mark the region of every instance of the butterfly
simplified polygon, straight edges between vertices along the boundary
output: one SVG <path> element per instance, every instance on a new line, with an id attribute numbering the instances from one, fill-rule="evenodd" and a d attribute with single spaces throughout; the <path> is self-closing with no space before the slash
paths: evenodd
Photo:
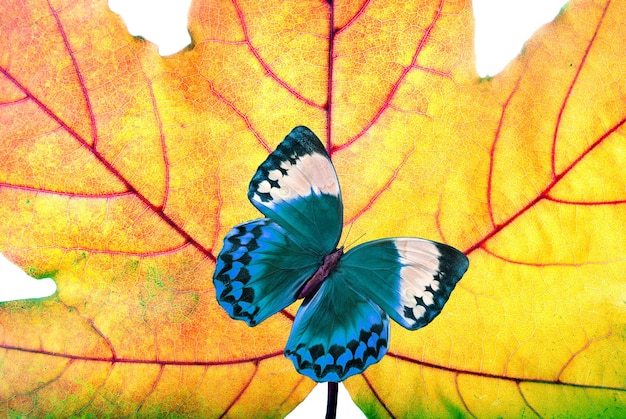
<path id="1" fill-rule="evenodd" d="M 230 317 L 244 321 L 253 327 L 301 298 L 305 298 L 296 314 L 284 353 L 293 363 L 298 372 L 318 382 L 341 381 L 364 370 L 381 359 L 386 354 L 389 340 L 389 317 L 409 330 L 416 330 L 428 324 L 440 313 L 456 284 L 467 270 L 469 262 L 464 254 L 451 246 L 423 239 L 406 237 L 375 240 L 358 245 L 344 254 L 343 247 L 337 248 L 342 231 L 343 205 L 337 174 L 326 150 L 314 133 L 304 126 L 295 127 L 258 168 L 249 185 L 248 199 L 265 217 L 237 225 L 225 236 L 223 247 L 217 258 L 213 279 L 218 302 Z"/>

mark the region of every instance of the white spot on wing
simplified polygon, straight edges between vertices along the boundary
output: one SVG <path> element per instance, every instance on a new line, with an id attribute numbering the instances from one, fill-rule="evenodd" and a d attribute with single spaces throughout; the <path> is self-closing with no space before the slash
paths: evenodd
<path id="1" fill-rule="evenodd" d="M 400 257 L 399 261 L 403 266 L 400 270 L 401 281 L 399 283 L 401 300 L 399 305 L 411 308 L 416 319 L 418 319 L 426 313 L 426 309 L 417 303 L 416 299 L 421 299 L 426 306 L 434 304 L 434 295 L 425 288 L 430 287 L 434 291 L 438 290 L 440 286 L 439 282 L 435 278 L 438 273 L 439 261 L 440 253 L 435 244 L 427 240 L 409 239 L 398 239 L 395 243 Z"/>
<path id="2" fill-rule="evenodd" d="M 416 319 L 418 319 L 425 315 L 426 311 L 426 308 L 422 306 L 417 306 L 413 308 L 413 313 Z"/>
<path id="3" fill-rule="evenodd" d="M 259 183 L 253 199 L 258 202 L 262 202 L 266 206 L 272 207 L 284 201 L 289 201 L 314 194 L 318 195 L 325 194 L 339 196 L 339 184 L 332 164 L 325 156 L 316 153 L 300 156 L 293 165 L 288 161 L 281 162 L 281 167 L 286 174 L 277 169 L 268 172 L 268 179 L 277 182 L 278 186 L 274 186 L 266 180 Z M 272 202 L 263 202 L 257 193 L 269 193 L 272 198 Z"/>
<path id="4" fill-rule="evenodd" d="M 276 169 L 271 171 L 268 173 L 268 178 L 271 180 L 277 180 L 281 178 L 283 176 L 280 170 Z"/>
<path id="5" fill-rule="evenodd" d="M 257 191 L 262 193 L 266 193 L 270 192 L 271 188 L 271 186 L 269 182 L 265 180 L 261 182 L 260 182 L 258 186 Z"/>

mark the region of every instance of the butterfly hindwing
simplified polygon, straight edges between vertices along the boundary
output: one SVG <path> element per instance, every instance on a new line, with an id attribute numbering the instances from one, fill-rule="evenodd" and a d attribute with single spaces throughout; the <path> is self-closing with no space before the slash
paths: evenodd
<path id="1" fill-rule="evenodd" d="M 391 238 L 368 242 L 358 246 L 346 253 L 336 268 L 344 275 L 351 287 L 357 289 L 383 309 L 391 318 L 409 330 L 415 330 L 428 324 L 440 313 L 456 284 L 467 270 L 469 262 L 464 254 L 451 246 L 423 239 L 411 238 Z"/>
<path id="2" fill-rule="evenodd" d="M 217 259 L 213 278 L 218 302 L 232 318 L 246 321 L 251 326 L 255 325 L 294 302 L 298 291 L 304 283 L 315 271 L 321 262 L 320 258 L 303 249 L 298 243 L 291 239 L 287 231 L 270 219 L 265 218 L 255 220 L 234 227 L 224 238 L 224 246 Z"/>
<path id="3" fill-rule="evenodd" d="M 389 336 L 389 320 L 386 314 L 375 304 L 348 286 L 340 274 L 332 273 L 312 297 L 305 300 L 297 313 L 284 354 L 291 360 L 298 371 L 318 382 L 342 381 L 351 376 L 362 372 L 370 365 L 380 361 L 387 351 Z"/>
<path id="4" fill-rule="evenodd" d="M 252 204 L 264 215 L 273 220 L 287 230 L 292 238 L 315 253 L 325 255 L 335 249 L 341 233 L 343 218 L 343 209 L 337 176 L 331 161 L 323 145 L 313 132 L 305 127 L 301 126 L 295 128 L 258 168 L 249 185 L 248 197 Z"/>

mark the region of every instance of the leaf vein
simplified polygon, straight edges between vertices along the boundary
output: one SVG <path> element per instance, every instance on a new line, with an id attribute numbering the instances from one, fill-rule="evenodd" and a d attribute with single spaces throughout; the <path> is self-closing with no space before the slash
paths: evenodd
<path id="1" fill-rule="evenodd" d="M 465 400 L 460 389 L 459 382 L 458 383 L 459 374 L 457 371 L 454 375 L 455 388 L 458 395 L 463 405 L 463 406 L 468 413 L 470 415 L 475 418 L 477 417 L 470 409 Z"/>
<path id="2" fill-rule="evenodd" d="M 538 263 L 529 262 L 510 259 L 498 254 L 484 246 L 481 249 L 490 255 L 500 260 L 504 261 L 508 263 L 519 265 L 537 267 L 573 267 L 575 268 L 583 266 L 596 265 L 607 265 L 613 263 L 619 263 L 625 261 L 626 259 L 619 259 L 603 261 L 594 261 L 574 262 L 570 263 L 562 262 Z"/>
<path id="3" fill-rule="evenodd" d="M 142 73 L 148 89 L 154 114 L 158 125 L 160 142 L 163 156 L 164 172 L 164 185 L 163 200 L 158 210 L 164 211 L 166 207 L 169 193 L 170 175 L 170 168 L 167 150 L 167 146 L 165 140 L 165 135 L 163 129 L 163 125 L 159 110 L 158 109 L 157 102 L 154 93 L 152 82 L 142 68 Z"/>
<path id="4" fill-rule="evenodd" d="M 218 99 L 224 103 L 236 113 L 244 122 L 250 131 L 254 135 L 261 146 L 269 153 L 271 153 L 272 149 L 262 137 L 259 132 L 255 129 L 249 119 L 242 111 L 237 108 L 233 102 L 227 99 L 213 87 L 213 81 L 207 80 L 209 84 L 211 91 Z"/>
<path id="5" fill-rule="evenodd" d="M 545 197 L 545 200 L 566 205 L 591 206 L 611 205 L 615 205 L 626 204 L 626 199 L 618 200 L 593 201 L 585 202 L 586 201 L 581 201 L 567 200 L 553 197 L 549 195 Z"/>
<path id="6" fill-rule="evenodd" d="M 522 399 L 526 405 L 537 417 L 542 418 L 542 417 L 537 411 L 529 402 L 526 398 L 522 389 L 521 390 L 520 382 L 517 382 L 516 385 L 518 391 Z"/>
<path id="7" fill-rule="evenodd" d="M 57 24 L 58 29 L 72 63 L 86 105 L 90 121 L 91 131 L 92 129 L 93 147 L 95 150 L 98 138 L 97 131 L 97 127 L 93 110 L 85 82 L 82 75 L 66 34 L 64 28 L 57 11 L 52 6 L 49 0 L 47 0 L 48 6 Z"/>
<path id="8" fill-rule="evenodd" d="M 308 105 L 318 109 L 324 110 L 326 106 L 320 105 L 305 97 L 283 80 L 274 72 L 261 56 L 258 51 L 253 45 L 250 38 L 243 14 L 236 0 L 231 0 L 238 16 L 242 30 L 244 34 L 246 44 L 257 61 L 268 75 L 277 83 L 296 98 Z"/>
<path id="9" fill-rule="evenodd" d="M 136 409 L 135 408 L 135 413 L 138 414 L 148 398 L 154 393 L 157 386 L 163 374 L 164 369 L 165 365 L 161 364 L 159 370 L 159 371 L 152 384 L 150 388 L 139 403 Z"/>
<path id="10" fill-rule="evenodd" d="M 252 383 L 258 371 L 258 362 L 254 362 L 254 370 L 246 383 L 236 396 L 233 399 L 229 405 L 225 408 L 223 414 L 219 417 L 221 418 L 225 417 L 240 399 Z"/>
<path id="11" fill-rule="evenodd" d="M 444 2 L 445 1 L 441 0 L 437 10 L 430 24 L 424 33 L 421 39 L 418 43 L 416 50 L 412 58 L 410 65 L 406 66 L 390 90 L 383 103 L 371 120 L 363 129 L 352 138 L 343 144 L 337 146 L 332 149 L 332 153 L 348 147 L 349 147 L 364 135 L 378 120 L 391 105 L 391 101 L 397 92 L 401 84 L 406 78 L 410 71 L 417 68 L 417 59 L 425 46 L 435 25 L 441 16 Z"/>
<path id="12" fill-rule="evenodd" d="M 544 379 L 537 379 L 503 376 L 495 374 L 476 371 L 461 370 L 456 368 L 435 364 L 407 356 L 388 351 L 388 356 L 425 367 L 445 371 L 469 375 L 477 377 L 496 379 L 518 383 L 530 383 L 556 385 L 588 389 L 592 389 L 623 392 L 626 393 L 626 388 L 588 384 L 584 384 L 569 382 L 565 382 L 558 379 L 554 380 Z"/>
<path id="13" fill-rule="evenodd" d="M 97 150 L 88 144 L 84 138 L 74 130 L 49 108 L 29 91 L 29 90 L 10 74 L 4 67 L 0 67 L 0 73 L 9 79 L 13 84 L 24 92 L 27 96 L 33 100 L 42 111 L 61 126 L 64 130 L 78 141 L 81 145 L 89 150 L 107 170 L 121 182 L 122 182 L 127 190 L 135 195 L 149 208 L 182 237 L 203 253 L 214 262 L 216 259 L 211 250 L 205 247 L 182 228 L 160 208 L 156 206 L 151 202 L 138 190 Z"/>
<path id="14" fill-rule="evenodd" d="M 368 202 L 360 211 L 347 221 L 344 221 L 344 225 L 348 225 L 352 223 L 370 209 L 375 202 L 379 199 L 383 192 L 389 189 L 394 180 L 398 179 L 398 174 L 402 168 L 406 163 L 415 150 L 413 149 L 406 154 L 400 164 L 397 166 L 392 175 L 382 187 L 377 191 L 373 195 Z"/>
<path id="15" fill-rule="evenodd" d="M 389 408 L 384 402 L 381 397 L 375 389 L 374 386 L 367 377 L 367 373 L 362 373 L 361 375 L 362 377 L 365 381 L 370 390 L 379 403 L 385 410 L 389 416 L 389 417 L 394 418 L 396 418 L 395 417 Z"/>
<path id="16" fill-rule="evenodd" d="M 611 1 L 609 0 L 606 4 L 600 17 L 593 35 L 589 41 L 582 58 L 566 94 L 557 116 L 552 142 L 551 165 L 551 173 L 554 178 L 556 175 L 556 150 L 558 134 L 564 111 L 570 98 L 582 69 L 585 65 L 590 51 L 594 43 L 606 14 Z"/>
<path id="17" fill-rule="evenodd" d="M 344 26 L 335 30 L 335 35 L 339 34 L 340 33 L 345 30 L 356 22 L 358 19 L 364 12 L 371 2 L 371 0 L 365 0 L 357 11 Z"/>
<path id="18" fill-rule="evenodd" d="M 214 366 L 233 365 L 249 363 L 256 363 L 263 360 L 279 356 L 283 356 L 284 352 L 282 351 L 275 352 L 256 357 L 237 359 L 222 361 L 188 361 L 166 360 L 148 360 L 118 357 L 114 358 L 107 358 L 83 355 L 75 355 L 39 349 L 33 349 L 4 344 L 0 344 L 0 349 L 11 351 L 15 351 L 67 359 L 73 361 L 103 362 L 117 364 L 133 364 L 156 365 L 189 366 L 205 366 L 209 367 Z"/>
<path id="19" fill-rule="evenodd" d="M 527 211 L 535 206 L 540 201 L 546 197 L 549 193 L 560 181 L 564 177 L 593 150 L 597 147 L 607 138 L 623 126 L 626 122 L 626 116 L 601 136 L 583 152 L 579 158 L 575 160 L 559 174 L 533 199 L 526 204 L 526 205 L 504 222 L 498 225 L 473 245 L 468 248 L 464 251 L 466 255 L 468 255 L 477 249 L 482 248 L 485 243 L 513 222 Z"/>

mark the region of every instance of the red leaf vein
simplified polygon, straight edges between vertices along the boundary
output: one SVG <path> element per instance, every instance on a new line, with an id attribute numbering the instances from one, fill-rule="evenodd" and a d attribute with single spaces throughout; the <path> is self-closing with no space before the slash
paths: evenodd
<path id="1" fill-rule="evenodd" d="M 111 353 L 111 357 L 114 359 L 117 357 L 114 346 L 107 336 L 103 333 L 100 330 L 95 324 L 93 320 L 82 315 L 78 309 L 74 306 L 70 306 L 66 304 L 61 301 L 60 303 L 69 311 L 70 310 L 74 312 L 86 322 L 94 332 L 102 338 L 106 345 L 109 349 Z"/>
<path id="2" fill-rule="evenodd" d="M 288 85 L 285 81 L 278 77 L 274 71 L 270 67 L 260 55 L 257 49 L 252 45 L 243 13 L 236 0 L 233 0 L 232 3 L 237 13 L 243 33 L 244 33 L 245 42 L 257 61 L 269 76 L 292 95 L 306 104 L 318 109 L 325 109 L 325 106 L 317 104 L 311 100 L 304 97 L 292 87 Z"/>
<path id="3" fill-rule="evenodd" d="M 76 355 L 51 351 L 40 349 L 33 349 L 4 344 L 0 344 L 0 349 L 8 350 L 67 359 L 73 361 L 84 361 L 126 364 L 136 364 L 184 366 L 211 366 L 234 365 L 248 363 L 256 363 L 271 358 L 279 356 L 283 356 L 284 352 L 280 351 L 266 354 L 256 357 L 229 360 L 211 361 L 191 361 L 135 359 L 131 358 L 115 357 L 108 358 L 93 356 Z"/>
<path id="4" fill-rule="evenodd" d="M 365 0 L 359 9 L 346 24 L 342 27 L 335 30 L 336 35 L 340 33 L 349 27 L 357 21 L 362 15 L 371 2 L 371 0 Z"/>
<path id="5" fill-rule="evenodd" d="M 153 394 L 163 374 L 164 369 L 166 365 L 161 365 L 159 371 L 148 392 L 147 392 L 139 403 L 135 411 L 136 414 L 138 414 L 145 402 L 150 396 L 152 394 Z"/>
<path id="6" fill-rule="evenodd" d="M 157 122 L 163 158 L 164 168 L 164 185 L 163 200 L 160 206 L 156 207 L 161 211 L 165 211 L 167 203 L 169 191 L 170 173 L 170 169 L 164 131 L 163 130 L 163 123 L 158 108 L 152 85 L 152 80 L 142 71 L 143 76 L 148 89 L 154 114 Z"/>
<path id="7" fill-rule="evenodd" d="M 562 119 L 563 114 L 582 69 L 585 64 L 592 46 L 596 38 L 610 4 L 610 0 L 606 3 L 593 35 L 589 42 L 578 67 L 575 75 L 569 87 L 559 111 L 556 122 L 552 141 L 551 168 L 552 176 L 556 176 L 556 147 L 558 134 Z"/>
<path id="8" fill-rule="evenodd" d="M 626 203 L 626 199 L 618 200 L 593 201 L 586 202 L 582 201 L 567 200 L 556 198 L 549 196 L 544 197 L 546 200 L 566 205 L 590 206 L 613 205 L 618 205 Z"/>
<path id="9" fill-rule="evenodd" d="M 458 380 L 459 376 L 459 372 L 454 374 L 455 387 L 457 394 L 463 405 L 463 406 L 468 413 L 470 415 L 475 418 L 477 417 L 469 408 L 462 394 L 459 384 Z"/>
<path id="10" fill-rule="evenodd" d="M 383 192 L 389 189 L 393 181 L 397 178 L 400 171 L 414 151 L 414 149 L 407 153 L 401 163 L 397 167 L 392 175 L 387 181 L 383 187 L 374 194 L 369 201 L 360 211 L 347 221 L 344 221 L 344 225 L 348 225 L 352 223 L 370 209 L 375 202 L 381 196 Z"/>
<path id="11" fill-rule="evenodd" d="M 544 379 L 535 379 L 529 378 L 513 377 L 482 372 L 456 369 L 458 368 L 449 367 L 428 362 L 407 356 L 391 352 L 387 352 L 387 356 L 395 358 L 424 367 L 432 368 L 438 370 L 480 377 L 497 379 L 519 383 L 521 382 L 528 383 L 534 383 L 556 385 L 561 385 L 571 387 L 604 390 L 617 391 L 626 393 L 626 388 L 607 386 L 584 384 L 561 381 L 558 377 L 554 380 Z"/>
<path id="12" fill-rule="evenodd" d="M 108 369 L 107 374 L 105 378 L 95 390 L 85 405 L 75 412 L 73 416 L 78 416 L 94 403 L 94 401 L 97 396 L 102 396 L 101 391 L 105 386 L 113 371 L 115 364 L 111 364 Z"/>
<path id="13" fill-rule="evenodd" d="M 2 74 L 27 95 L 40 109 L 80 143 L 84 147 L 89 150 L 110 173 L 123 183 L 126 189 L 137 196 L 146 206 L 149 209 L 157 215 L 188 242 L 192 244 L 214 262 L 215 257 L 210 250 L 206 248 L 195 239 L 159 208 L 152 203 L 125 178 L 98 150 L 88 144 L 87 141 L 68 125 L 57 115 L 36 97 L 4 68 L 0 66 L 0 73 Z"/>
<path id="14" fill-rule="evenodd" d="M 97 127 L 86 85 L 73 52 L 57 11 L 52 6 L 49 0 L 47 0 L 48 6 L 57 24 L 58 29 L 72 63 L 76 75 L 78 80 L 87 109 L 90 120 L 90 124 L 92 132 L 93 146 L 95 150 L 98 137 L 97 132 Z"/>
<path id="15" fill-rule="evenodd" d="M 4 102 L 0 102 L 0 107 L 11 106 L 17 105 L 18 104 L 25 103 L 29 101 L 29 98 L 25 96 L 26 97 L 21 98 L 17 100 Z"/>
<path id="16" fill-rule="evenodd" d="M 100 194 L 75 193 L 73 192 L 57 191 L 49 190 L 19 185 L 0 183 L 0 188 L 31 192 L 38 194 L 46 194 L 60 196 L 66 196 L 72 198 L 104 199 L 113 199 L 133 195 L 135 194 L 130 191 L 112 193 Z"/>
<path id="17" fill-rule="evenodd" d="M 218 99 L 224 103 L 234 111 L 245 123 L 249 131 L 254 135 L 261 146 L 269 153 L 271 153 L 272 149 L 262 137 L 259 133 L 252 125 L 248 117 L 240 110 L 235 106 L 233 102 L 227 99 L 214 88 L 213 83 L 209 80 L 207 80 L 209 84 L 211 91 Z"/>
<path id="18" fill-rule="evenodd" d="M 529 56 L 523 69 L 506 101 L 502 105 L 502 109 L 490 151 L 489 164 L 489 168 L 487 180 L 487 207 L 492 227 L 496 227 L 496 224 L 493 212 L 492 196 L 493 184 L 493 176 L 496 151 L 500 136 L 501 131 L 504 125 L 504 120 L 509 104 L 517 92 L 528 67 L 529 62 L 531 61 L 531 57 Z"/>
<path id="19" fill-rule="evenodd" d="M 368 378 L 366 373 L 362 373 L 361 375 L 370 389 L 370 390 L 374 396 L 385 410 L 387 413 L 391 418 L 395 418 L 395 417 L 389 408 L 384 402 L 381 397 L 376 390 L 374 385 L 372 384 Z"/>
<path id="20" fill-rule="evenodd" d="M 552 141 L 551 168 L 553 178 L 550 184 L 533 200 L 508 220 L 501 225 L 497 225 L 494 218 L 492 200 L 493 175 L 495 156 L 495 152 L 507 107 L 520 86 L 520 82 L 524 75 L 528 66 L 531 61 L 530 56 L 526 61 L 526 65 L 507 99 L 503 105 L 503 108 L 490 153 L 490 161 L 488 177 L 487 194 L 487 203 L 490 220 L 494 229 L 478 243 L 468 249 L 465 253 L 470 253 L 477 248 L 482 246 L 483 243 L 532 207 L 542 199 L 550 199 L 556 202 L 569 203 L 566 201 L 558 201 L 553 198 L 548 197 L 550 190 L 579 162 L 592 150 L 596 147 L 610 134 L 619 128 L 624 122 L 624 120 L 620 121 L 616 126 L 612 128 L 595 142 L 560 174 L 556 175 L 556 142 L 563 113 L 572 91 L 598 33 L 601 25 L 610 3 L 610 1 L 607 3 L 599 20 L 594 33 L 588 44 L 580 64 L 565 97 L 559 112 L 556 123 Z M 618 200 L 613 203 L 620 203 Z"/>
<path id="21" fill-rule="evenodd" d="M 220 417 L 221 418 L 225 417 L 228 413 L 241 398 L 250 386 L 256 375 L 258 371 L 258 362 L 254 363 L 255 368 L 253 372 L 246 383 L 236 396 L 231 402 Z"/>
<path id="22" fill-rule="evenodd" d="M 334 3 L 329 2 L 329 29 L 328 69 L 327 103 L 326 110 L 326 148 L 330 157 L 332 158 L 333 151 L 332 142 L 332 119 L 333 97 L 334 64 L 334 47 L 336 38 L 336 34 L 334 26 Z"/>
<path id="23" fill-rule="evenodd" d="M 390 90 L 382 105 L 377 111 L 370 122 L 358 133 L 348 141 L 343 144 L 334 147 L 331 151 L 334 152 L 348 147 L 364 135 L 378 120 L 382 115 L 390 106 L 392 100 L 399 88 L 401 84 L 406 78 L 410 71 L 417 68 L 416 65 L 418 58 L 430 37 L 432 31 L 441 15 L 444 1 L 440 0 L 438 9 L 420 41 L 412 58 L 410 65 L 405 67 L 403 71 Z"/>
<path id="24" fill-rule="evenodd" d="M 559 372 L 557 376 L 557 380 L 561 382 L 561 377 L 567 368 L 576 358 L 579 355 L 588 349 L 592 344 L 612 336 L 613 332 L 609 331 L 607 334 L 598 337 L 594 339 L 589 339 L 581 348 L 576 351 L 572 353 L 571 357 L 566 361 Z"/>
<path id="25" fill-rule="evenodd" d="M 507 258 L 496 253 L 492 251 L 485 246 L 482 246 L 481 249 L 491 256 L 497 259 L 513 264 L 518 265 L 538 267 L 578 267 L 592 265 L 607 265 L 607 264 L 620 262 L 623 260 L 616 259 L 618 260 L 596 261 L 587 261 L 576 263 L 575 262 L 569 263 L 560 262 L 544 263 L 535 263 L 524 261 L 520 261 Z"/>
<path id="26" fill-rule="evenodd" d="M 495 226 L 496 227 L 472 246 L 465 250 L 465 254 L 469 254 L 475 250 L 482 247 L 490 239 L 513 222 L 527 211 L 532 208 L 540 201 L 546 197 L 549 193 L 559 182 L 565 176 L 593 150 L 597 147 L 607 138 L 623 126 L 626 121 L 625 117 L 600 137 L 586 150 L 566 168 L 559 174 L 555 176 L 553 180 L 539 194 L 516 213 L 503 223 Z"/>

